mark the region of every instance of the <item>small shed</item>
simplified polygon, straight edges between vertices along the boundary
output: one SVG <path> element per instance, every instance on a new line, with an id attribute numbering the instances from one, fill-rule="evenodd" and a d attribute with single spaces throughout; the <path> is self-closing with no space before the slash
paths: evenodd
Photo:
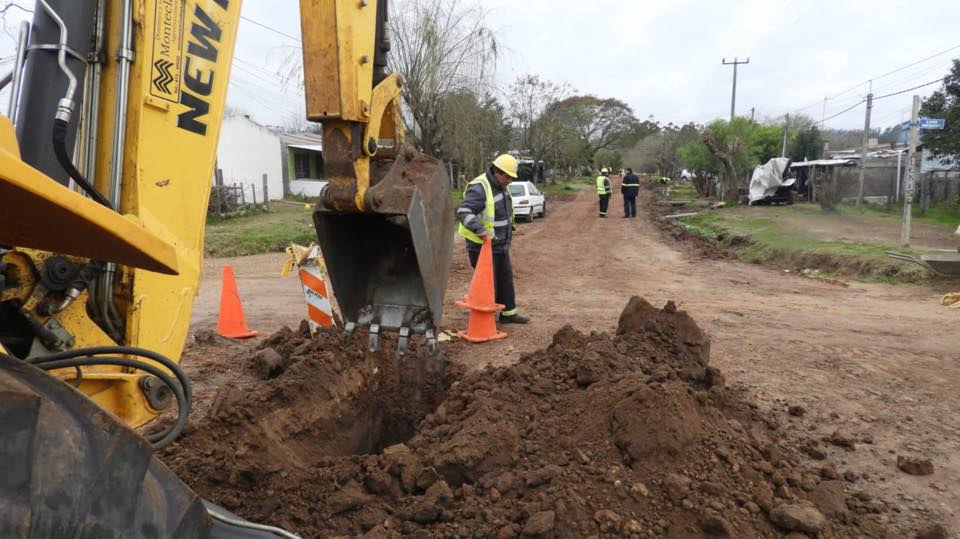
<path id="1" fill-rule="evenodd" d="M 839 196 L 839 188 L 837 184 L 837 173 L 841 167 L 847 167 L 855 165 L 858 159 L 840 158 L 838 159 L 824 159 L 796 162 L 791 163 L 790 170 L 796 173 L 798 181 L 798 189 L 800 193 L 806 196 L 806 200 L 810 202 L 822 201 L 824 197 L 835 198 Z"/>
<path id="2" fill-rule="evenodd" d="M 319 195 L 322 188 L 326 183 L 324 170 L 323 147 L 322 135 L 318 133 L 303 132 L 301 133 L 288 133 L 280 136 L 281 144 L 281 151 L 284 168 L 283 176 L 286 190 L 289 194 L 315 197 Z"/>

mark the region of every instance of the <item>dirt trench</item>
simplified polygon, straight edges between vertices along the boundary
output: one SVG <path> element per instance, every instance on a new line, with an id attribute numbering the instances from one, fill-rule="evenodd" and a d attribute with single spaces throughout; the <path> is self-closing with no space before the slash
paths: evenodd
<path id="1" fill-rule="evenodd" d="M 723 370 L 728 389 L 757 407 L 755 412 L 778 426 L 776 438 L 788 446 L 806 448 L 805 464 L 841 481 L 846 497 L 859 507 L 866 503 L 892 531 L 891 537 L 914 537 L 916 530 L 943 522 L 950 531 L 960 530 L 960 490 L 951 487 L 960 480 L 960 415 L 956 414 L 960 376 L 956 350 L 957 317 L 939 304 L 940 295 L 953 289 L 850 282 L 845 287 L 763 266 L 732 261 L 664 232 L 656 225 L 655 200 L 643 193 L 639 219 L 596 218 L 596 197 L 587 189 L 569 201 L 552 205 L 547 218 L 520 226 L 512 253 L 520 308 L 534 319 L 528 326 L 508 328 L 510 338 L 476 347 L 454 343 L 444 347 L 446 358 L 471 370 L 508 366 L 548 345 L 557 329 L 568 323 L 583 333 L 610 331 L 617 326 L 620 309 L 632 295 L 641 295 L 658 306 L 670 299 L 692 314 L 711 340 L 711 364 Z M 191 329 L 195 335 L 215 326 L 221 265 L 233 263 L 249 323 L 264 334 L 285 324 L 295 326 L 304 315 L 302 292 L 295 278 L 277 278 L 283 255 L 264 255 L 229 259 L 208 259 Z M 194 421 L 200 421 L 220 388 L 237 382 L 247 344 L 224 343 L 188 347 L 182 363 L 196 384 Z M 451 303 L 464 294 L 471 275 L 461 245 L 457 244 L 442 328 L 465 328 L 466 314 Z M 900 455 L 932 460 L 934 474 L 916 477 L 897 469 Z M 836 432 L 853 445 L 841 446 L 828 442 Z M 801 415 L 788 414 L 789 409 L 804 409 Z"/>
<path id="2" fill-rule="evenodd" d="M 522 356 L 517 364 L 468 372 L 450 364 L 438 379 L 437 357 L 425 355 L 403 362 L 397 385 L 391 349 L 370 355 L 360 343 L 328 331 L 311 338 L 305 328 L 279 331 L 254 350 L 239 351 L 231 358 L 233 383 L 220 389 L 182 439 L 164 452 L 163 459 L 198 493 L 249 519 L 282 526 L 308 537 L 637 537 L 778 537 L 793 531 L 820 537 L 883 537 L 871 505 L 846 493 L 842 481 L 808 465 L 803 449 L 779 443 L 778 422 L 756 409 L 738 391 L 726 387 L 722 373 L 709 364 L 710 341 L 693 319 L 670 302 L 659 310 L 637 296 L 626 305 L 613 332 L 581 332 L 568 325 L 554 334 L 550 346 Z"/>

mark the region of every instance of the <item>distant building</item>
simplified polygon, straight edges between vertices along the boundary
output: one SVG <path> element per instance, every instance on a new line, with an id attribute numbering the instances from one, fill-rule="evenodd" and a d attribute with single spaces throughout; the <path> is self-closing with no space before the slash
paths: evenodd
<path id="1" fill-rule="evenodd" d="M 906 143 L 894 142 L 882 144 L 868 144 L 864 172 L 864 197 L 867 202 L 888 203 L 901 200 L 905 190 L 908 163 Z M 918 172 L 916 194 L 929 188 L 933 201 L 946 199 L 958 192 L 958 181 L 960 181 L 960 167 L 932 157 L 921 143 L 917 148 L 922 158 Z M 838 169 L 838 187 L 841 200 L 855 200 L 859 191 L 859 162 L 863 156 L 860 148 L 827 152 L 833 160 L 846 160 L 845 165 Z"/>
<path id="2" fill-rule="evenodd" d="M 286 192 L 290 194 L 315 197 L 319 195 L 322 188 L 326 183 L 324 165 L 322 135 L 318 133 L 288 133 L 280 135 L 281 149 L 283 164 L 283 175 Z"/>
<path id="3" fill-rule="evenodd" d="M 217 167 L 223 171 L 223 185 L 238 185 L 244 187 L 244 199 L 248 202 L 264 200 L 263 185 L 263 174 L 267 174 L 267 189 L 269 198 L 274 201 L 284 197 L 283 167 L 281 161 L 281 138 L 272 130 L 257 123 L 244 114 L 227 114 L 223 120 L 217 152 Z"/>

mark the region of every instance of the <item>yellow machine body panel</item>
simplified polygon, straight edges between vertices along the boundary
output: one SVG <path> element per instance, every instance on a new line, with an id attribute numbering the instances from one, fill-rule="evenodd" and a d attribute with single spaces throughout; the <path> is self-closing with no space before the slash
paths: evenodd
<path id="1" fill-rule="evenodd" d="M 357 122 L 366 121 L 370 115 L 376 31 L 377 1 L 301 0 L 300 4 L 303 47 L 305 52 L 303 64 L 307 112 L 307 118 L 313 121 L 332 119 Z"/>
<path id="2" fill-rule="evenodd" d="M 129 73 L 119 212 L 111 210 L 51 180 L 22 161 L 9 120 L 0 119 L 0 197 L 7 213 L 0 227 L 0 242 L 18 246 L 4 257 L 23 278 L 1 298 L 15 299 L 36 323 L 52 324 L 70 338 L 68 349 L 119 344 L 150 349 L 178 362 L 189 330 L 192 305 L 202 270 L 204 226 L 241 7 L 240 0 L 133 1 L 131 50 L 136 51 Z M 75 261 L 81 265 L 89 258 L 118 263 L 117 278 L 112 289 L 113 304 L 126 324 L 118 344 L 87 314 L 87 291 L 60 313 L 48 315 L 40 307 L 46 291 L 36 274 L 53 253 L 83 256 Z M 145 373 L 118 366 L 84 367 L 80 390 L 131 426 L 140 426 L 160 413 L 151 407 L 139 383 Z M 117 86 L 118 62 L 103 63 L 97 138 L 97 170 L 92 182 L 101 193 L 110 193 Z M 121 40 L 121 10 L 118 2 L 106 2 L 106 49 L 115 51 Z M 75 369 L 58 369 L 51 373 L 73 384 L 77 377 Z"/>
<path id="3" fill-rule="evenodd" d="M 0 184 L 0 198 L 3 202 L 4 217 L 0 222 L 0 243 L 76 255 L 88 256 L 171 274 L 177 271 L 177 255 L 173 246 L 156 235 L 137 221 L 133 216 L 123 216 L 49 179 L 41 173 L 20 160 L 18 145 L 10 120 L 0 116 Z"/>
<path id="4" fill-rule="evenodd" d="M 136 268 L 125 275 L 125 281 L 133 285 L 127 303 L 127 342 L 179 360 L 189 327 L 192 305 L 202 270 L 204 227 L 240 12 L 240 0 L 189 0 L 185 3 L 157 1 L 137 4 L 135 18 L 139 23 L 135 37 L 135 49 L 143 51 L 141 61 L 135 62 L 131 73 L 126 142 L 122 210 L 139 216 L 145 225 L 176 247 L 179 275 L 172 277 Z M 169 76 L 157 67 L 169 61 Z"/>

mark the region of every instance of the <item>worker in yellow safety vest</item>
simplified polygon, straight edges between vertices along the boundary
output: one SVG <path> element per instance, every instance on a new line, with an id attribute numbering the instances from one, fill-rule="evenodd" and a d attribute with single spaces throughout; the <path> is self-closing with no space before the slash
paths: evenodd
<path id="1" fill-rule="evenodd" d="M 482 245 L 486 238 L 492 239 L 495 302 L 505 306 L 499 317 L 500 323 L 515 323 L 524 324 L 529 322 L 529 317 L 519 313 L 517 309 L 512 269 L 509 255 L 513 230 L 513 207 L 508 185 L 517 178 L 518 160 L 510 154 L 502 154 L 494 160 L 488 170 L 468 183 L 462 201 L 457 210 L 457 217 L 459 221 L 458 233 L 465 238 L 467 252 L 471 266 L 476 267 Z"/>
<path id="2" fill-rule="evenodd" d="M 605 166 L 600 172 L 596 179 L 596 186 L 599 199 L 599 216 L 602 218 L 606 218 L 609 202 L 612 192 L 610 181 L 607 175 L 609 171 Z"/>

